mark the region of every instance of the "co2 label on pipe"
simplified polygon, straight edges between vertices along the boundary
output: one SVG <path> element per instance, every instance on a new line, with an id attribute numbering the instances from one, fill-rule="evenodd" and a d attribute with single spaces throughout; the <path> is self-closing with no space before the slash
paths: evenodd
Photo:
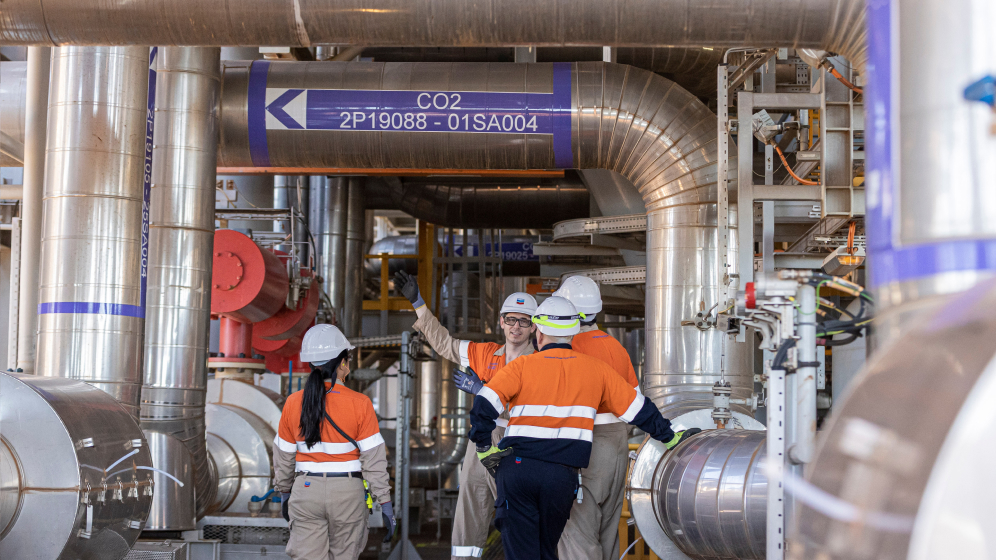
<path id="1" fill-rule="evenodd" d="M 254 62 L 250 72 L 249 99 L 250 146 L 254 165 L 269 166 L 266 148 L 266 130 L 293 130 L 351 132 L 403 132 L 552 135 L 556 167 L 573 166 L 571 143 L 571 65 L 566 63 L 553 64 L 553 93 L 477 91 L 395 90 L 310 89 L 267 87 L 268 62 Z"/>

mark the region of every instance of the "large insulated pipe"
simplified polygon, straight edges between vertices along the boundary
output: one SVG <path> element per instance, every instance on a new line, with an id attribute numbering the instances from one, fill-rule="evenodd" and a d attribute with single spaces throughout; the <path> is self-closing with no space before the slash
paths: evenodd
<path id="1" fill-rule="evenodd" d="M 654 475 L 653 497 L 657 519 L 667 535 L 685 554 L 694 558 L 714 558 L 761 559 L 765 558 L 767 495 L 767 481 L 763 467 L 766 455 L 765 432 L 741 430 L 710 430 L 684 444 L 666 457 Z"/>
<path id="2" fill-rule="evenodd" d="M 986 104 L 965 100 L 963 89 L 991 70 L 996 40 L 976 23 L 995 14 L 992 5 L 959 0 L 940 7 L 927 2 L 913 1 L 869 10 L 874 67 L 869 68 L 867 101 L 880 126 L 870 127 L 868 139 L 868 226 L 870 281 L 878 307 L 875 329 L 876 345 L 885 345 L 915 323 L 914 315 L 936 304 L 941 295 L 963 291 L 996 273 L 996 158 L 996 138 L 990 129 L 992 113 Z M 919 84 L 916 75 L 932 75 L 930 84 Z M 925 150 L 912 148 L 931 145 L 935 148 Z"/>
<path id="3" fill-rule="evenodd" d="M 43 231 L 41 249 L 38 334 L 36 368 L 37 375 L 83 380 L 110 393 L 137 418 L 141 391 L 146 279 L 143 251 L 147 250 L 143 229 L 144 196 L 143 177 L 147 162 L 147 115 L 150 120 L 148 92 L 150 56 L 147 47 L 60 47 L 53 52 L 47 143 Z"/>
<path id="4" fill-rule="evenodd" d="M 436 375 L 441 378 L 438 402 L 439 406 L 437 417 L 438 433 L 434 447 L 411 449 L 411 486 L 433 489 L 438 487 L 439 482 L 445 482 L 456 466 L 462 462 L 467 450 L 468 440 L 466 436 L 469 429 L 469 411 L 472 403 L 468 394 L 456 388 L 452 380 L 453 364 L 443 361 L 434 366 Z"/>
<path id="5" fill-rule="evenodd" d="M 157 0 L 138 0 L 124 4 L 108 3 L 97 0 L 26 0 L 6 14 L 0 33 L 0 44 L 110 44 L 217 46 L 308 46 L 324 44 L 423 46 L 558 46 L 567 45 L 740 47 L 744 45 L 798 47 L 819 47 L 839 53 L 851 53 L 863 39 L 864 2 L 857 0 L 803 0 L 788 5 L 778 0 L 741 0 L 718 9 L 690 7 L 687 2 L 649 0 L 596 2 L 584 5 L 584 9 L 571 9 L 559 0 L 539 0 L 519 5 L 498 7 L 487 3 L 469 7 L 453 0 L 415 0 L 402 6 L 389 0 L 288 2 L 273 0 L 234 3 L 217 0 L 182 0 L 164 11 Z M 864 56 L 848 58 L 860 65 Z"/>
<path id="6" fill-rule="evenodd" d="M 51 60 L 51 49 L 47 47 L 30 47 L 28 53 L 26 104 L 24 127 L 24 151 L 23 194 L 21 207 L 20 260 L 18 284 L 19 288 L 17 310 L 17 348 L 16 365 L 21 371 L 34 373 L 38 320 L 37 309 L 38 305 L 39 255 L 42 232 L 43 206 L 43 193 L 45 186 L 45 156 Z"/>
<path id="7" fill-rule="evenodd" d="M 323 280 L 322 288 L 330 299 L 337 321 L 341 324 L 345 299 L 346 273 L 346 238 L 348 199 L 348 177 L 326 177 L 311 193 L 309 227 L 315 240 L 316 252 L 317 273 Z"/>
<path id="8" fill-rule="evenodd" d="M 195 485 L 181 488 L 157 472 L 154 505 L 147 528 L 151 530 L 193 530 L 197 517 L 203 516 L 216 491 L 216 482 L 208 463 L 205 435 L 205 394 L 206 388 L 214 230 L 215 179 L 220 81 L 219 48 L 175 47 L 160 50 L 158 56 L 150 218 L 149 271 L 141 416 L 141 424 L 146 433 L 158 432 L 162 437 L 149 436 L 156 467 L 172 473 L 179 462 L 186 471 L 191 469 Z M 178 445 L 186 450 L 193 463 L 183 465 L 184 454 L 175 452 Z"/>
<path id="9" fill-rule="evenodd" d="M 789 537 L 799 542 L 797 557 L 911 559 L 986 557 L 991 551 L 993 486 L 977 482 L 976 473 L 990 470 L 989 437 L 996 429 L 991 408 L 996 392 L 993 338 L 996 332 L 991 310 L 996 301 L 993 286 L 996 202 L 996 139 L 989 128 L 993 114 L 984 104 L 964 99 L 964 88 L 992 70 L 996 40 L 981 22 L 996 18 L 996 5 L 960 0 L 937 4 L 922 0 L 869 3 L 869 61 L 865 92 L 869 113 L 881 126 L 870 127 L 866 139 L 870 281 L 882 312 L 876 318 L 876 338 L 887 339 L 864 370 L 851 383 L 820 436 L 807 479 L 825 499 L 810 502 L 800 509 L 800 530 Z M 913 73 L 932 76 L 929 84 L 918 83 Z"/>
<path id="10" fill-rule="evenodd" d="M 26 119 L 28 95 L 27 61 L 5 61 L 0 63 L 0 167 L 16 167 L 23 166 Z M 47 111 L 47 88 L 46 93 L 41 100 Z M 36 97 L 33 101 L 39 101 Z"/>
<path id="11" fill-rule="evenodd" d="M 388 182 L 368 180 L 368 208 L 388 208 L 399 209 L 420 220 L 447 227 L 501 228 L 516 229 L 549 229 L 555 222 L 589 216 L 590 204 L 589 192 L 575 174 L 569 173 L 562 179 L 521 180 L 516 182 L 473 179 L 416 179 Z"/>
<path id="12" fill-rule="evenodd" d="M 712 386 L 725 375 L 738 399 L 749 397 L 753 390 L 752 344 L 732 342 L 725 334 L 680 325 L 701 310 L 718 304 L 720 279 L 714 254 L 717 249 L 715 117 L 697 98 L 661 76 L 622 65 L 597 62 L 518 65 L 510 64 L 467 65 L 440 63 L 286 63 L 258 61 L 226 67 L 223 104 L 222 159 L 229 166 L 268 165 L 282 167 L 404 167 L 529 169 L 544 168 L 602 168 L 616 171 L 633 183 L 641 194 L 648 214 L 647 267 L 647 351 L 644 390 L 669 417 L 712 405 Z M 305 94 L 309 108 L 334 117 L 324 125 L 302 130 L 278 105 L 263 106 L 264 92 L 284 91 L 285 103 Z M 354 100 L 325 95 L 327 90 L 360 90 L 359 103 L 391 89 L 390 107 L 411 107 L 411 131 L 404 130 L 404 113 L 381 110 L 374 120 L 366 113 L 345 110 Z M 489 92 L 489 102 L 531 107 L 518 121 L 506 112 L 500 118 L 482 106 L 475 110 L 474 92 Z M 391 126 L 400 123 L 398 132 L 362 132 L 373 124 Z M 425 114 L 425 126 L 437 131 L 418 132 L 417 112 Z M 751 411 L 737 404 L 735 410 L 749 415 Z M 426 110 L 427 98 L 437 104 Z"/>
<path id="13" fill-rule="evenodd" d="M 341 317 L 345 336 L 350 337 L 359 336 L 361 327 L 363 290 L 364 283 L 363 264 L 366 227 L 364 200 L 364 177 L 350 177 L 348 183 L 348 202 L 345 247 L 345 275 L 343 312 Z"/>
<path id="14" fill-rule="evenodd" d="M 169 489 L 153 482 L 152 459 L 142 431 L 128 412 L 108 394 L 79 381 L 13 373 L 0 373 L 0 424 L 4 428 L 0 443 L 0 557 L 6 559 L 69 559 L 124 558 L 145 527 L 154 494 Z"/>

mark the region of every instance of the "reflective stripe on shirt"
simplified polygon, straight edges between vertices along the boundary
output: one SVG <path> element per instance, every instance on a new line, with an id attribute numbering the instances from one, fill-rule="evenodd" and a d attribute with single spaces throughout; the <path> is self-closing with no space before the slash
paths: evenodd
<path id="1" fill-rule="evenodd" d="M 362 468 L 360 460 L 350 460 L 352 461 L 332 462 L 304 462 L 300 461 L 296 462 L 296 470 L 299 472 L 313 472 L 317 473 L 340 472 L 359 472 Z"/>
<path id="2" fill-rule="evenodd" d="M 636 396 L 631 403 L 624 414 L 619 418 L 625 422 L 631 423 L 644 405 L 645 397 L 637 391 Z"/>
<path id="3" fill-rule="evenodd" d="M 459 353 L 460 365 L 463 367 L 470 367 L 469 356 L 469 346 L 471 342 L 466 340 L 461 340 L 459 343 L 459 347 L 458 351 Z"/>
<path id="4" fill-rule="evenodd" d="M 586 406 L 566 406 L 544 405 L 517 405 L 512 408 L 510 412 L 510 417 L 520 417 L 524 416 L 529 417 L 547 417 L 560 418 L 577 417 L 591 419 L 596 418 L 596 409 Z"/>
<path id="5" fill-rule="evenodd" d="M 344 454 L 354 451 L 357 447 L 349 442 L 327 442 L 321 441 L 309 448 L 306 442 L 300 441 L 296 445 L 296 450 L 303 453 L 323 453 L 331 455 Z M 378 433 L 357 442 L 360 451 L 364 452 L 377 446 L 385 443 L 382 434 Z M 282 445 L 281 450 L 286 450 Z"/>
<path id="6" fill-rule="evenodd" d="M 501 427 L 507 427 L 509 424 L 509 420 L 502 418 L 499 418 L 495 419 L 496 426 Z"/>
<path id="7" fill-rule="evenodd" d="M 494 408 L 497 413 L 501 414 L 505 409 L 498 394 L 487 386 L 485 386 L 480 391 L 477 396 L 485 398 Z"/>
<path id="8" fill-rule="evenodd" d="M 505 437 L 525 437 L 541 439 L 566 439 L 592 442 L 592 430 L 579 428 L 569 427 L 553 428 L 525 425 L 510 425 L 506 432 Z"/>
<path id="9" fill-rule="evenodd" d="M 477 558 L 482 557 L 483 549 L 479 547 L 469 546 L 451 546 L 451 553 L 453 557 L 475 557 Z"/>
<path id="10" fill-rule="evenodd" d="M 622 420 L 610 413 L 600 413 L 595 416 L 594 423 L 596 425 L 602 425 L 616 423 L 622 423 Z"/>

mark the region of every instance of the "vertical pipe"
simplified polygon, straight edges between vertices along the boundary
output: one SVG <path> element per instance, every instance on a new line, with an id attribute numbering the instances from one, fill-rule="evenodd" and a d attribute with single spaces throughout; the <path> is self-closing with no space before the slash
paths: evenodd
<path id="1" fill-rule="evenodd" d="M 366 215 L 364 205 L 364 179 L 360 177 L 350 177 L 348 184 L 348 202 L 345 251 L 345 274 L 343 318 L 344 334 L 348 337 L 359 336 L 362 318 L 363 272 L 363 259 L 366 234 Z"/>
<path id="2" fill-rule="evenodd" d="M 789 457 L 794 463 L 805 464 L 812 461 L 815 446 L 816 426 L 817 367 L 809 364 L 817 364 L 816 327 L 816 288 L 808 284 L 801 284 L 799 290 L 799 307 L 797 311 L 797 321 L 799 337 L 798 346 L 798 360 L 800 364 L 796 374 L 795 409 L 795 442 L 789 450 Z"/>
<path id="3" fill-rule="evenodd" d="M 295 176 L 277 175 L 274 181 L 274 208 L 285 209 L 294 208 L 306 221 L 309 217 L 310 197 L 310 182 L 308 177 L 302 176 Z M 295 219 L 292 225 L 282 221 L 274 221 L 274 230 L 287 233 L 293 231 L 293 238 L 297 245 L 286 244 L 278 245 L 277 248 L 288 253 L 296 250 L 302 265 L 307 265 L 309 255 L 307 234 L 308 228 L 299 220 Z"/>
<path id="4" fill-rule="evenodd" d="M 39 255 L 41 240 L 43 195 L 45 176 L 45 154 L 51 58 L 51 49 L 47 47 L 30 47 L 28 51 L 23 183 L 23 197 L 21 206 L 20 259 L 17 329 L 17 368 L 29 373 L 34 373 L 38 318 Z"/>
<path id="5" fill-rule="evenodd" d="M 143 430 L 160 432 L 179 440 L 190 453 L 196 488 L 196 504 L 193 490 L 176 496 L 164 492 L 179 489 L 157 473 L 153 511 L 146 528 L 153 530 L 186 530 L 195 513 L 203 516 L 216 491 L 207 456 L 204 416 L 210 313 L 219 94 L 220 90 L 220 48 L 170 48 L 161 49 L 157 62 L 156 115 L 150 211 L 149 273 L 141 416 Z M 165 470 L 177 462 L 172 452 L 152 446 L 156 467 Z"/>
<path id="6" fill-rule="evenodd" d="M 243 323 L 229 317 L 222 316 L 220 320 L 219 331 L 219 351 L 224 357 L 233 358 L 251 358 L 252 354 L 251 346 L 252 342 L 252 323 Z"/>
<path id="7" fill-rule="evenodd" d="M 149 53 L 148 47 L 60 47 L 53 53 L 41 250 L 38 334 L 36 371 L 39 375 L 83 380 L 111 394 L 137 418 L 139 409 L 145 312 L 143 305 L 143 178 L 147 136 Z"/>
<path id="8" fill-rule="evenodd" d="M 344 177 L 327 177 L 323 184 L 312 194 L 311 215 L 311 231 L 315 238 L 320 266 L 318 273 L 323 279 L 323 287 L 332 304 L 337 324 L 342 325 L 345 296 L 345 281 L 346 235 L 348 196 L 348 179 Z"/>

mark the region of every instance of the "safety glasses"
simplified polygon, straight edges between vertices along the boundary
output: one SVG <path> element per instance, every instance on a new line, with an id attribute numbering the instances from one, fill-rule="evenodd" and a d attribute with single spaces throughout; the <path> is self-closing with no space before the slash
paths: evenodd
<path id="1" fill-rule="evenodd" d="M 526 328 L 530 327 L 532 323 L 531 318 L 517 318 L 509 316 L 504 316 L 503 319 L 504 324 L 508 326 L 515 326 L 517 323 L 519 327 Z"/>

